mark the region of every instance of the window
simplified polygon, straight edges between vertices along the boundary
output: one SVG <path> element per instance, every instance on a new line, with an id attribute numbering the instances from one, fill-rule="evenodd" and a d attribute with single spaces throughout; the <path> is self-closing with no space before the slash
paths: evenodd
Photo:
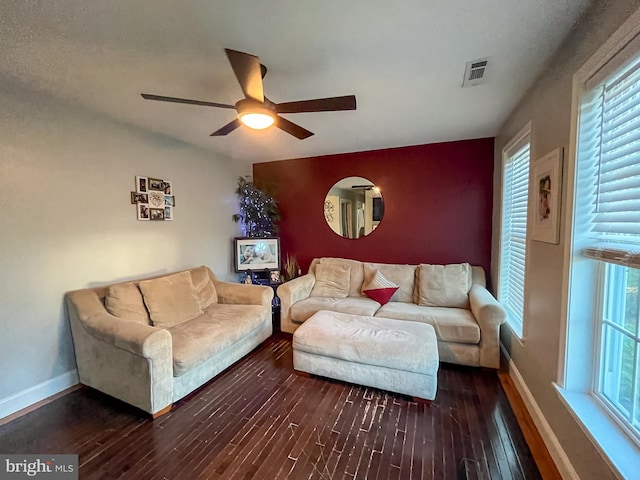
<path id="1" fill-rule="evenodd" d="M 640 469 L 640 309 L 639 305 L 640 261 L 640 9 L 574 76 L 574 96 L 577 100 L 577 137 L 575 141 L 575 167 L 570 177 L 569 196 L 573 202 L 569 249 L 570 259 L 567 281 L 567 322 L 564 367 L 560 373 L 561 396 L 597 444 L 623 477 Z"/>
<path id="2" fill-rule="evenodd" d="M 603 312 L 600 331 L 601 345 L 600 363 L 596 393 L 620 420 L 631 427 L 631 435 L 640 439 L 640 383 L 639 354 L 640 343 L 639 334 L 639 320 L 640 316 L 639 303 L 640 270 L 613 264 L 606 264 L 605 269 L 604 296 Z"/>
<path id="3" fill-rule="evenodd" d="M 505 148 L 503 152 L 501 245 L 500 254 L 500 264 L 498 288 L 498 298 L 507 313 L 507 320 L 514 331 L 519 337 L 523 337 L 524 287 L 526 244 L 530 151 L 530 127 L 528 124 Z"/>
<path id="4" fill-rule="evenodd" d="M 584 243 L 584 250 L 576 253 L 603 265 L 595 268 L 593 278 L 599 286 L 600 302 L 595 324 L 598 349 L 595 354 L 593 391 L 613 416 L 622 422 L 634 438 L 640 438 L 640 375 L 638 367 L 638 278 L 640 262 L 636 251 L 640 251 L 640 54 L 587 89 L 583 97 L 579 137 L 584 139 L 578 150 L 578 181 L 576 191 L 576 219 L 584 228 L 575 232 L 576 243 Z"/>

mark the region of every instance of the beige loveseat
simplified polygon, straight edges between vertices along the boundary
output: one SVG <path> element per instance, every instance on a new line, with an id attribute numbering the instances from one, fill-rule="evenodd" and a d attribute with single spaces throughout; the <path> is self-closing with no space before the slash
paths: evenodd
<path id="1" fill-rule="evenodd" d="M 499 330 L 506 317 L 505 311 L 487 289 L 484 270 L 480 267 L 463 264 L 448 266 L 382 264 L 335 258 L 313 259 L 307 274 L 281 285 L 277 291 L 281 304 L 281 329 L 291 333 L 317 311 L 324 310 L 350 314 L 430 323 L 436 332 L 440 361 L 465 365 L 499 368 Z M 382 304 L 364 295 L 363 290 L 378 271 L 388 280 L 399 287 L 387 304 Z M 316 275 L 319 265 L 324 278 L 318 279 Z"/>
<path id="2" fill-rule="evenodd" d="M 126 402 L 156 416 L 168 412 L 173 403 L 202 385 L 255 348 L 272 334 L 271 303 L 274 291 L 269 287 L 231 283 L 218 280 L 208 267 L 203 266 L 175 274 L 69 292 L 66 297 L 80 382 Z"/>

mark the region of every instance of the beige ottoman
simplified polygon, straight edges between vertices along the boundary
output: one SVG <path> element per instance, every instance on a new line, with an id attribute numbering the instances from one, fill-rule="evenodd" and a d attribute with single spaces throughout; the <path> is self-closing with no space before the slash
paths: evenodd
<path id="1" fill-rule="evenodd" d="M 390 391 L 414 397 L 418 400 L 431 400 L 435 398 L 437 387 L 437 374 L 439 363 L 436 335 L 431 325 L 415 322 L 346 314 L 320 310 L 302 324 L 295 332 L 293 338 L 293 361 L 295 371 L 322 376 Z"/>

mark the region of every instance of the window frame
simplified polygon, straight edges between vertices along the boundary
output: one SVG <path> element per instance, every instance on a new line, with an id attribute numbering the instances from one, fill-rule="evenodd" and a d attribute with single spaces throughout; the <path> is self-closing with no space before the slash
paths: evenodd
<path id="1" fill-rule="evenodd" d="M 622 478 L 630 477 L 640 471 L 640 449 L 616 416 L 607 411 L 608 407 L 593 391 L 597 381 L 599 364 L 595 356 L 600 354 L 600 334 L 601 322 L 597 319 L 603 314 L 604 276 L 603 263 L 578 255 L 583 246 L 574 237 L 574 232 L 581 226 L 576 224 L 576 188 L 578 168 L 577 162 L 578 154 L 581 101 L 584 95 L 595 82 L 606 77 L 616 69 L 616 64 L 630 58 L 628 50 L 640 40 L 640 8 L 631 15 L 584 64 L 573 76 L 570 139 L 567 171 L 566 220 L 564 224 L 565 236 L 559 358 L 556 387 L 560 399 L 608 465 Z M 581 302 L 572 302 L 572 295 L 580 298 Z"/>
<path id="2" fill-rule="evenodd" d="M 606 365 L 606 360 L 603 356 L 604 345 L 606 341 L 605 325 L 609 325 L 613 329 L 635 342 L 634 348 L 640 351 L 640 332 L 628 335 L 621 326 L 606 318 L 608 305 L 607 297 L 609 293 L 608 289 L 612 277 L 622 272 L 609 272 L 613 268 L 633 268 L 611 263 L 599 262 L 598 280 L 600 288 L 600 308 L 595 322 L 597 328 L 596 363 L 593 369 L 593 395 L 618 425 L 640 449 L 640 430 L 633 427 L 633 418 L 636 406 L 632 406 L 631 422 L 623 416 L 616 406 L 614 401 L 607 396 L 605 392 L 603 373 Z M 638 354 L 636 352 L 633 375 L 637 376 L 639 367 Z M 635 387 L 632 392 L 632 404 L 636 400 L 635 395 L 639 387 L 635 380 L 631 380 Z M 636 318 L 636 329 L 640 323 Z M 627 285 L 628 277 L 627 271 L 625 286 Z"/>
<path id="3" fill-rule="evenodd" d="M 501 172 L 500 217 L 499 255 L 498 260 L 498 278 L 496 283 L 497 297 L 500 302 L 504 305 L 504 299 L 502 295 L 503 282 L 501 277 L 504 258 L 503 245 L 504 227 L 503 222 L 504 216 L 505 194 L 505 164 L 518 153 L 527 143 L 529 147 L 529 155 L 527 171 L 526 206 L 527 217 L 526 222 L 525 245 L 525 256 L 524 263 L 522 296 L 523 310 L 521 314 L 521 318 L 514 320 L 509 309 L 505 307 L 507 314 L 507 319 L 505 323 L 513 332 L 516 337 L 520 342 L 524 341 L 526 333 L 526 325 L 524 314 L 527 308 L 526 283 L 526 272 L 528 267 L 529 231 L 530 210 L 531 208 L 529 195 L 531 178 L 530 171 L 531 167 L 532 149 L 532 127 L 531 122 L 527 122 L 521 130 L 503 147 L 502 152 Z"/>

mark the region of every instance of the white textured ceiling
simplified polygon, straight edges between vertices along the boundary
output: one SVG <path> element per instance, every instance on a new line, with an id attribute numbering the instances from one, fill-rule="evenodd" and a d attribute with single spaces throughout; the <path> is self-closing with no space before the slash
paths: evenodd
<path id="1" fill-rule="evenodd" d="M 104 0 L 82 1 L 60 0 L 0 0 L 0 88 L 39 91 L 129 125 L 165 135 L 243 161 L 254 162 L 493 136 L 590 2 L 586 0 L 301 0 L 181 0 Z M 142 92 L 233 104 L 243 96 L 224 53 L 225 47 L 256 54 L 269 70 L 264 82 L 266 95 L 275 102 L 352 94 L 357 95 L 357 111 L 292 114 L 285 116 L 316 134 L 303 142 L 275 128 L 260 133 L 242 127 L 225 137 L 209 137 L 210 133 L 233 119 L 234 110 L 146 101 L 138 95 Z M 484 85 L 461 89 L 465 61 L 490 56 L 491 67 Z"/>

